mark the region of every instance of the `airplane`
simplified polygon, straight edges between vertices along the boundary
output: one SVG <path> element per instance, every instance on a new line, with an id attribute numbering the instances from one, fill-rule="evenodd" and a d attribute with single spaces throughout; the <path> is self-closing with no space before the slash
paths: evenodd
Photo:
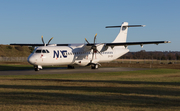
<path id="1" fill-rule="evenodd" d="M 130 27 L 143 27 L 146 25 L 128 25 L 128 22 L 123 22 L 121 26 L 107 26 L 106 28 L 118 28 L 120 27 L 120 31 L 119 33 L 113 42 L 109 43 L 96 43 L 96 39 L 97 33 L 94 37 L 94 41 L 93 43 L 89 43 L 87 39 L 85 37 L 85 42 L 86 40 L 87 44 L 49 44 L 53 37 L 49 40 L 47 44 L 43 41 L 43 36 L 41 37 L 43 44 L 10 44 L 10 45 L 31 46 L 36 47 L 32 53 L 28 57 L 27 61 L 34 66 L 34 70 L 36 71 L 41 70 L 43 66 L 58 65 L 68 65 L 68 68 L 72 68 L 73 69 L 75 64 L 81 66 L 91 66 L 91 69 L 98 69 L 98 67 L 102 65 L 100 63 L 113 61 L 114 60 L 129 52 L 129 50 L 126 46 L 133 45 L 139 45 L 142 47 L 146 44 L 155 44 L 157 45 L 161 43 L 170 43 L 170 41 L 158 41 L 138 42 L 126 42 L 127 34 L 129 26 Z"/>

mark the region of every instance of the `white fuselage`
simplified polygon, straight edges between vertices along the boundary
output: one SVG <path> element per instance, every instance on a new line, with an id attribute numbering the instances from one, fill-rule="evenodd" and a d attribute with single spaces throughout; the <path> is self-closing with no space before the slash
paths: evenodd
<path id="1" fill-rule="evenodd" d="M 130 50 L 122 46 L 118 46 L 113 48 L 109 47 L 104 51 L 101 51 L 101 53 L 94 53 L 94 58 L 93 55 L 93 51 L 91 50 L 85 50 L 84 46 L 82 43 L 81 45 L 71 46 L 42 46 L 37 48 L 30 54 L 28 58 L 28 62 L 33 65 L 45 66 L 52 65 L 71 65 L 76 64 L 82 66 L 86 66 L 92 59 L 92 63 L 97 63 L 108 62 L 118 58 L 128 52 Z"/>

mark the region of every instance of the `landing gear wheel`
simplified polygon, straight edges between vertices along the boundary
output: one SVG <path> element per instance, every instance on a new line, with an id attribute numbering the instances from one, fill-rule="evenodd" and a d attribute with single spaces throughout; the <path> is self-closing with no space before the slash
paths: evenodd
<path id="1" fill-rule="evenodd" d="M 39 70 L 38 66 L 34 66 L 34 70 L 36 71 L 40 71 Z"/>
<path id="2" fill-rule="evenodd" d="M 91 69 L 98 69 L 98 65 L 97 64 L 93 64 L 92 66 L 91 64 Z"/>
<path id="3" fill-rule="evenodd" d="M 74 69 L 74 66 L 68 65 L 68 69 Z"/>
<path id="4" fill-rule="evenodd" d="M 96 63 L 95 68 L 96 69 L 98 69 L 98 65 Z"/>

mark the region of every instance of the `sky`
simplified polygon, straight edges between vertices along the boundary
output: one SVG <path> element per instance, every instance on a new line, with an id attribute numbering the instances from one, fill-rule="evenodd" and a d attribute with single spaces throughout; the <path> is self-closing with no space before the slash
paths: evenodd
<path id="1" fill-rule="evenodd" d="M 21 43 L 42 43 L 41 38 L 42 34 L 44 37 L 44 41 L 47 43 L 51 37 L 54 37 L 51 43 L 63 44 L 66 43 L 85 43 L 85 37 L 89 42 L 93 42 L 94 36 L 97 32 L 97 43 L 110 43 L 115 39 L 119 32 L 120 28 L 104 28 L 107 26 L 116 25 L 120 25 L 124 22 L 128 22 L 130 26 L 131 25 L 146 25 L 145 27 L 131 28 L 128 29 L 127 42 L 157 41 L 172 41 L 168 44 L 150 45 L 144 45 L 143 49 L 139 46 L 129 46 L 130 51 L 138 51 L 142 50 L 151 51 L 180 51 L 180 39 L 179 34 L 180 30 L 180 5 L 179 7 L 180 1 L 178 0 L 0 0 L 0 11 L 1 9 L 0 18 L 0 44 Z"/>

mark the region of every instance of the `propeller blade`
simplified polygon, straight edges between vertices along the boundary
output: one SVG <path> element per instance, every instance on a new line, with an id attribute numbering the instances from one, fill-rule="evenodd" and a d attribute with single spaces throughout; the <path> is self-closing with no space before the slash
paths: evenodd
<path id="1" fill-rule="evenodd" d="M 101 52 L 97 50 L 98 53 L 102 56 Z"/>
<path id="2" fill-rule="evenodd" d="M 93 61 L 94 57 L 94 53 L 97 53 L 97 48 L 95 44 L 96 40 L 97 32 L 94 37 L 94 44 L 91 48 L 93 51 L 91 63 Z"/>
<path id="3" fill-rule="evenodd" d="M 54 38 L 52 37 L 49 41 L 47 45 L 49 45 L 50 41 Z"/>
<path id="4" fill-rule="evenodd" d="M 90 44 L 87 40 L 85 37 L 85 41 L 89 44 Z"/>
<path id="5" fill-rule="evenodd" d="M 93 61 L 94 57 L 94 51 L 93 51 L 91 63 Z"/>
<path id="6" fill-rule="evenodd" d="M 97 49 L 98 46 L 103 45 L 105 44 L 99 43 L 101 44 L 97 44 L 96 47 L 96 51 L 102 56 L 101 52 Z"/>
<path id="7" fill-rule="evenodd" d="M 96 33 L 94 37 L 94 46 L 95 44 L 97 33 Z"/>
<path id="8" fill-rule="evenodd" d="M 43 36 L 41 36 L 41 37 L 43 44 L 45 44 L 43 38 Z"/>
<path id="9" fill-rule="evenodd" d="M 100 52 L 100 51 L 97 50 L 97 46 L 102 45 L 103 44 L 98 44 L 96 47 L 95 42 L 96 44 L 96 40 L 97 32 L 94 37 L 94 43 L 91 48 L 92 49 L 89 49 L 93 51 L 92 55 L 92 59 L 90 60 L 90 64 L 91 64 L 94 58 L 94 54 L 98 52 L 98 53 L 102 55 Z M 89 43 L 85 37 L 86 42 L 89 44 Z"/>

